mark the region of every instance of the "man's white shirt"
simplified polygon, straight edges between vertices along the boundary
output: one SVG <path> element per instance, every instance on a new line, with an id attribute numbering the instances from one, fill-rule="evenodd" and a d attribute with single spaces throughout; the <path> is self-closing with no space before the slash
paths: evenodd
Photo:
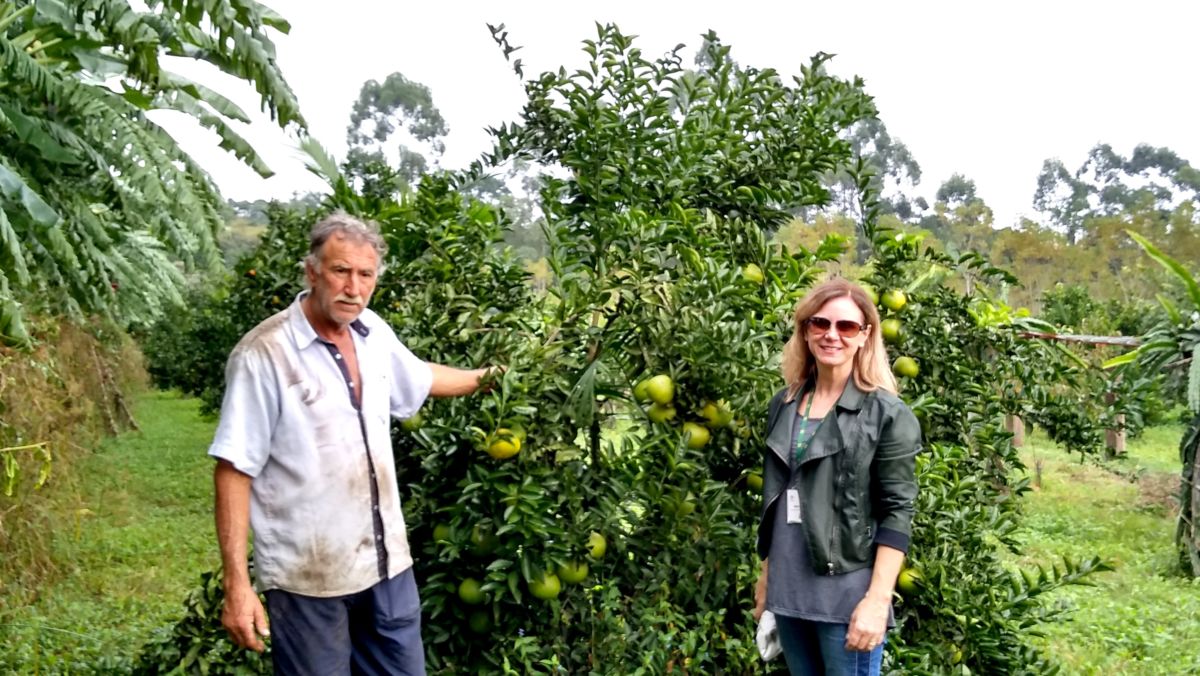
<path id="1" fill-rule="evenodd" d="M 368 309 L 359 316 L 360 327 L 351 328 L 361 379 L 361 412 L 355 409 L 338 359 L 312 329 L 301 307 L 302 293 L 289 307 L 261 323 L 238 342 L 226 365 L 226 387 L 218 428 L 208 454 L 228 461 L 238 470 L 253 477 L 250 521 L 254 536 L 255 574 L 259 591 L 275 588 L 309 596 L 328 597 L 357 593 L 381 581 L 376 545 L 377 536 L 387 555 L 387 578 L 401 573 L 412 565 L 398 490 L 390 433 L 390 417 L 410 418 L 428 397 L 432 383 L 432 369 L 408 350 L 380 317 Z M 373 464 L 384 533 L 375 533 L 370 482 Z"/>

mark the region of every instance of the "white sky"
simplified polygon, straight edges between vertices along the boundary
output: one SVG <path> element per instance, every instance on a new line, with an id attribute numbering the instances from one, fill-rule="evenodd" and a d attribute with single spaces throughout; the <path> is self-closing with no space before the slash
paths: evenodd
<path id="1" fill-rule="evenodd" d="M 1124 156 L 1139 142 L 1169 147 L 1190 161 L 1200 163 L 1200 136 L 1197 132 L 1196 30 L 1200 23 L 1200 3 L 1179 1 L 1095 2 L 921 2 L 807 1 L 637 2 L 441 2 L 405 3 L 361 0 L 267 0 L 292 23 L 292 34 L 276 36 L 279 64 L 297 94 L 311 133 L 338 157 L 343 157 L 349 112 L 363 82 L 397 71 L 428 86 L 450 128 L 443 167 L 463 167 L 491 145 L 484 127 L 516 119 L 523 101 L 523 88 L 492 41 L 485 24 L 505 23 L 529 78 L 550 68 L 582 66 L 581 40 L 595 37 L 594 22 L 614 22 L 652 58 L 684 42 L 689 61 L 705 30 L 714 29 L 739 63 L 793 74 L 818 50 L 837 54 L 830 67 L 838 76 L 863 76 L 890 133 L 908 146 L 924 172 L 917 193 L 931 200 L 941 182 L 957 171 L 975 180 L 979 195 L 995 209 L 997 226 L 1009 226 L 1022 214 L 1031 216 L 1036 178 L 1045 159 L 1058 156 L 1073 171 L 1097 142 L 1108 142 Z M 189 124 L 164 123 L 213 175 L 226 196 L 236 199 L 282 198 L 323 186 L 305 170 L 296 143 L 263 118 L 243 131 L 277 174 L 265 181 L 216 148 L 216 137 Z M 258 109 L 254 91 L 236 84 L 219 87 L 250 112 Z"/>

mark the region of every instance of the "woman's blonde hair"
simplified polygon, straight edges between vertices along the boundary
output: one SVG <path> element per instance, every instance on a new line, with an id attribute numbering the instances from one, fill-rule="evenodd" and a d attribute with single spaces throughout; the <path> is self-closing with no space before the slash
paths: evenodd
<path id="1" fill-rule="evenodd" d="M 858 306 L 864 317 L 864 322 L 870 327 L 867 340 L 854 356 L 853 377 L 857 386 L 864 391 L 883 389 L 892 393 L 897 393 L 897 384 L 888 362 L 888 357 L 879 328 L 879 314 L 872 300 L 861 286 L 842 278 L 834 278 L 818 285 L 801 299 L 795 310 L 793 335 L 785 345 L 782 360 L 782 375 L 788 387 L 788 400 L 795 398 L 808 379 L 815 375 L 816 363 L 805 339 L 805 320 L 813 316 L 829 301 L 837 298 L 848 297 Z"/>

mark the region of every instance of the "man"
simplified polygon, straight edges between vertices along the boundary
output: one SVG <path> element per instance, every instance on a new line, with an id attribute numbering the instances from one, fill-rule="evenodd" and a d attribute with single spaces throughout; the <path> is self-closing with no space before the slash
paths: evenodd
<path id="1" fill-rule="evenodd" d="M 399 496 L 389 431 L 390 418 L 412 417 L 427 397 L 457 396 L 476 392 L 488 369 L 462 370 L 420 361 L 398 339 L 386 323 L 366 307 L 376 284 L 386 246 L 376 228 L 338 212 L 314 225 L 304 268 L 309 288 L 287 308 L 246 334 L 229 356 L 220 422 L 209 454 L 215 457 L 216 524 L 224 571 L 225 602 L 222 622 L 238 646 L 263 651 L 269 613 L 276 674 L 424 674 L 424 656 L 420 636 L 420 607 Z M 257 588 L 266 594 L 266 614 L 247 571 L 248 528 L 253 531 Z"/>

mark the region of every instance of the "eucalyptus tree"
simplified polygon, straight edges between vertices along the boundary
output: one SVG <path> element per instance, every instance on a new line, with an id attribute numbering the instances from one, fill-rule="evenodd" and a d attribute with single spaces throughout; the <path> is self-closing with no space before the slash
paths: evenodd
<path id="1" fill-rule="evenodd" d="M 1072 173 L 1060 159 L 1047 159 L 1038 177 L 1033 202 L 1035 208 L 1048 216 L 1052 223 L 1066 233 L 1068 240 L 1074 244 L 1092 230 L 1093 218 L 1153 209 L 1167 215 L 1182 203 L 1190 202 L 1189 209 L 1195 209 L 1200 201 L 1200 172 L 1170 148 L 1139 144 L 1128 157 L 1121 156 L 1108 144 L 1098 144 L 1089 153 L 1088 158 Z"/>
<path id="2" fill-rule="evenodd" d="M 279 69 L 271 33 L 291 30 L 285 18 L 253 0 L 150 0 L 144 3 L 110 0 L 0 0 L 0 335 L 6 343 L 29 341 L 23 318 L 32 311 L 80 317 L 93 313 L 117 317 L 127 324 L 151 320 L 168 301 L 177 300 L 184 272 L 219 266 L 215 236 L 222 223 L 220 195 L 211 178 L 147 112 L 166 109 L 186 114 L 218 136 L 220 145 L 265 178 L 272 172 L 230 122 L 250 122 L 248 115 L 223 94 L 170 70 L 172 58 L 199 62 L 253 85 L 264 109 L 281 127 L 305 128 L 296 98 Z"/>

